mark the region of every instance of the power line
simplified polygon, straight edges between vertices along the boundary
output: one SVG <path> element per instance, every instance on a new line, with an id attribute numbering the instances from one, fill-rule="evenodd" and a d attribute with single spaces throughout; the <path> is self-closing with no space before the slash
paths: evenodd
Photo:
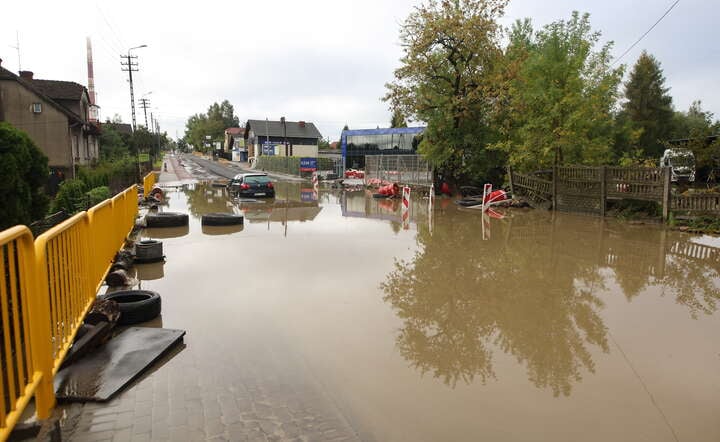
<path id="1" fill-rule="evenodd" d="M 676 0 L 665 12 L 647 31 L 624 52 L 619 57 L 615 59 L 611 65 L 612 66 L 616 64 L 619 61 L 626 55 L 658 25 L 671 11 L 681 0 Z"/>
<path id="2" fill-rule="evenodd" d="M 99 4 L 96 4 L 97 9 L 101 16 L 104 21 L 110 30 L 117 40 L 117 41 L 120 45 L 120 47 L 126 47 L 123 40 L 117 34 L 114 29 L 105 16 Z"/>

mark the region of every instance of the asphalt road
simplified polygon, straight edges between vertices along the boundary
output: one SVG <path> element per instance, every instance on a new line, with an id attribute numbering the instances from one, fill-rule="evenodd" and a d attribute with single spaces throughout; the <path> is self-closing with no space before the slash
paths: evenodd
<path id="1" fill-rule="evenodd" d="M 213 174 L 229 179 L 240 173 L 247 172 L 260 172 L 249 169 L 242 168 L 237 163 L 230 163 L 207 160 L 198 157 L 194 155 L 184 155 L 183 158 L 186 161 L 191 161 Z M 307 180 L 297 177 L 288 175 L 269 172 L 265 172 L 270 176 L 276 179 L 290 181 L 305 181 Z"/>

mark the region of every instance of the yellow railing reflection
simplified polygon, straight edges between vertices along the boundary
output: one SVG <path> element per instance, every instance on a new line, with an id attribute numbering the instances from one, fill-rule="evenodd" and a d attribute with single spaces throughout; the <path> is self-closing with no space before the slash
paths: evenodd
<path id="1" fill-rule="evenodd" d="M 133 228 L 138 209 L 136 186 L 132 186 L 120 194 L 70 218 L 39 236 L 35 241 L 27 227 L 17 226 L 0 232 L 0 275 L 4 276 L 0 285 L 0 441 L 5 440 L 32 397 L 35 396 L 38 419 L 46 419 L 54 405 L 53 377 L 70 347 L 86 313 L 92 304 L 116 254 Z"/>

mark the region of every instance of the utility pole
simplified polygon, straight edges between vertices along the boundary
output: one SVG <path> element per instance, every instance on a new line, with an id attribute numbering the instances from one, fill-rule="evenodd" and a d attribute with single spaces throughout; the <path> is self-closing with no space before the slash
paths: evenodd
<path id="1" fill-rule="evenodd" d="M 121 61 L 121 71 L 127 71 L 129 75 L 129 80 L 131 104 L 132 124 L 132 128 L 134 132 L 136 128 L 136 114 L 135 109 L 134 96 L 133 81 L 132 72 L 137 72 L 138 70 L 137 56 L 131 55 L 131 51 L 136 49 L 144 48 L 148 46 L 143 44 L 139 46 L 133 47 L 128 49 L 127 55 L 120 55 L 126 61 Z"/>
<path id="2" fill-rule="evenodd" d="M 132 72 L 138 72 L 137 56 L 130 55 L 129 50 L 127 55 L 121 55 L 121 58 L 125 59 L 125 61 L 121 61 L 121 70 L 128 72 L 129 77 L 129 81 L 131 104 L 132 126 L 134 132 L 136 128 L 136 117 L 134 97 L 133 80 Z"/>
<path id="3" fill-rule="evenodd" d="M 140 105 L 143 109 L 144 113 L 145 126 L 146 128 L 151 130 L 151 126 L 148 126 L 147 113 L 147 109 L 150 105 L 150 103 L 149 99 L 143 98 L 139 99 Z M 152 122 L 152 117 L 151 119 L 151 124 Z"/>

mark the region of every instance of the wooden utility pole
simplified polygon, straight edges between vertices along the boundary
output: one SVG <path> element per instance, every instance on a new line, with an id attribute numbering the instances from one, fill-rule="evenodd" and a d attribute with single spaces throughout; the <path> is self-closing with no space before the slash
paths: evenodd
<path id="1" fill-rule="evenodd" d="M 133 132 L 136 128 L 136 117 L 134 97 L 133 80 L 132 72 L 138 72 L 137 56 L 132 56 L 128 51 L 128 55 L 121 55 L 121 59 L 122 58 L 126 60 L 121 62 L 121 71 L 127 71 L 129 76 L 129 81 L 131 104 L 132 126 Z"/>

